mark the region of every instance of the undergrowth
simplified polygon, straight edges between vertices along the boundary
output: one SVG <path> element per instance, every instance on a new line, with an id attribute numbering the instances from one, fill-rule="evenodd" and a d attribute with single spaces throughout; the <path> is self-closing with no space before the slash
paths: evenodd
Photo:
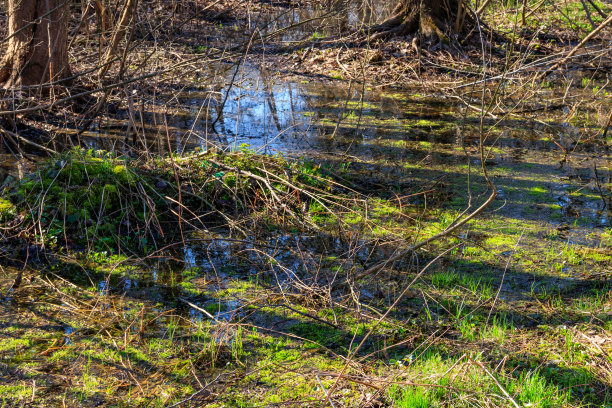
<path id="1" fill-rule="evenodd" d="M 160 247 L 169 238 L 187 230 L 225 227 L 244 232 L 240 225 L 248 225 L 250 231 L 272 230 L 280 228 L 308 228 L 313 225 L 304 209 L 315 200 L 318 208 L 326 210 L 334 201 L 330 198 L 331 182 L 320 175 L 318 167 L 308 162 L 289 161 L 279 156 L 274 157 L 258 155 L 247 149 L 229 153 L 213 152 L 203 154 L 146 161 L 134 160 L 105 151 L 74 149 L 66 153 L 43 161 L 34 172 L 22 179 L 5 182 L 0 203 L 0 221 L 13 230 L 15 235 L 52 250 L 60 248 L 118 252 L 133 251 L 145 254 Z"/>

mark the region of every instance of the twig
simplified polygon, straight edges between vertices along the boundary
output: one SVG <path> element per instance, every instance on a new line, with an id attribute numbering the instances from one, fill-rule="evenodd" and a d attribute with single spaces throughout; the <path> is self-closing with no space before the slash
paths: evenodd
<path id="1" fill-rule="evenodd" d="M 330 396 L 327 390 L 321 381 L 318 374 L 317 373 L 316 377 L 322 389 L 326 396 L 326 399 L 330 401 L 329 402 L 332 407 L 333 408 L 335 408 L 335 406 L 332 401 L 331 402 Z"/>
<path id="2" fill-rule="evenodd" d="M 193 308 L 203 313 L 208 317 L 218 323 L 223 323 L 220 321 L 207 311 L 205 309 L 201 308 L 194 304 L 190 302 L 183 298 L 179 298 L 179 300 L 180 300 L 188 305 Z"/>
<path id="3" fill-rule="evenodd" d="M 221 373 L 205 386 L 188 397 L 172 405 L 165 407 L 168 408 L 174 408 L 179 406 L 185 403 L 190 401 L 197 396 L 205 391 L 209 386 L 218 381 L 218 379 L 225 373 Z"/>
<path id="4" fill-rule="evenodd" d="M 490 371 L 485 368 L 483 364 L 477 361 L 470 359 L 470 360 L 484 370 L 487 375 L 491 378 L 498 387 L 503 394 L 507 397 L 514 406 L 516 408 L 520 408 L 520 407 L 517 403 L 509 394 L 493 375 L 490 372 Z"/>
<path id="5" fill-rule="evenodd" d="M 587 18 L 591 24 L 592 28 L 595 29 L 597 27 L 593 20 L 592 20 L 590 12 L 586 3 L 585 4 L 585 0 L 580 0 L 582 4 Z"/>
<path id="6" fill-rule="evenodd" d="M 587 0 L 593 7 L 601 16 L 601 17 L 605 19 L 607 16 L 597 5 L 593 0 Z"/>
<path id="7" fill-rule="evenodd" d="M 535 6 L 529 11 L 525 17 L 528 18 L 534 13 L 543 5 L 549 0 L 543 0 Z"/>
<path id="8" fill-rule="evenodd" d="M 485 323 L 485 327 L 487 326 L 494 307 L 499 297 L 505 278 L 508 267 L 509 267 L 512 256 L 516 251 L 525 231 L 526 230 L 523 230 L 514 247 L 512 254 L 509 255 L 504 269 L 499 287 L 492 305 L 491 307 Z"/>
<path id="9" fill-rule="evenodd" d="M 612 22 L 612 15 L 611 15 L 595 29 L 590 33 L 577 45 L 563 58 L 555 63 L 552 67 L 545 71 L 541 73 L 538 77 L 540 80 L 551 72 L 555 70 L 564 63 L 570 58 L 581 48 L 590 40 Z"/>
<path id="10" fill-rule="evenodd" d="M 25 143 L 33 146 L 46 152 L 50 154 L 59 154 L 54 150 L 36 143 L 28 139 L 23 137 L 16 133 L 10 131 L 6 129 L 0 128 L 0 132 L 4 133 L 8 138 L 14 138 L 19 140 Z"/>

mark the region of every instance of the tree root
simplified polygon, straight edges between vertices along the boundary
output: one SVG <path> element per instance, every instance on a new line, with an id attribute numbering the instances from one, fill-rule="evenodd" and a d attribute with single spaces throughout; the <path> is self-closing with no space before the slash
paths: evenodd
<path id="1" fill-rule="evenodd" d="M 369 29 L 369 40 L 372 41 L 386 39 L 393 36 L 403 36 L 411 34 L 419 34 L 423 42 L 437 42 L 450 43 L 448 36 L 444 33 L 447 25 L 454 21 L 453 17 L 455 14 L 456 10 L 448 11 L 444 13 L 440 10 L 436 13 L 431 10 L 427 7 L 422 8 L 418 5 L 407 3 L 400 1 L 389 17 L 381 23 L 374 26 Z M 448 14 L 448 20 L 446 23 L 440 20 L 442 14 Z"/>

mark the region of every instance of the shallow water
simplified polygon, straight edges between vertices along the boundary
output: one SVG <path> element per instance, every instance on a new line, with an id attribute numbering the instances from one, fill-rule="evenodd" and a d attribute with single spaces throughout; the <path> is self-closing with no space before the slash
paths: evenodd
<path id="1" fill-rule="evenodd" d="M 181 90 L 168 104 L 167 114 L 156 108 L 161 101 L 146 100 L 147 109 L 133 113 L 120 110 L 112 126 L 99 128 L 82 136 L 85 142 L 96 149 L 122 145 L 128 127 L 132 126 L 132 135 L 155 151 L 166 152 L 169 146 L 179 152 L 210 148 L 211 144 L 224 149 L 237 149 L 243 144 L 262 153 L 305 157 L 344 171 L 358 184 L 365 183 L 366 193 L 381 198 L 411 194 L 427 186 L 440 191 L 443 198 L 428 205 L 461 211 L 467 206 L 469 189 L 476 202 L 484 200 L 486 186 L 480 170 L 478 125 L 480 120 L 472 109 L 466 112 L 463 103 L 437 94 L 422 94 L 417 90 L 384 90 L 338 81 L 308 79 L 301 77 L 284 77 L 249 64 L 237 67 L 225 63 L 206 67 L 203 77 L 224 78 L 214 86 L 203 82 Z M 609 142 L 594 138 L 598 130 L 596 123 L 563 121 L 560 112 L 552 111 L 521 117 L 512 116 L 504 120 L 484 119 L 487 153 L 487 167 L 500 194 L 487 213 L 505 220 L 534 222 L 542 229 L 562 228 L 569 243 L 598 244 L 591 237 L 593 230 L 600 231 L 611 226 L 610 182 L 612 175 Z M 210 267 L 210 259 L 198 259 L 188 247 L 183 257 L 188 266 Z M 156 270 L 150 280 L 156 284 L 167 285 L 169 277 Z M 219 240 L 207 257 L 226 259 Z M 5 166 L 17 177 L 19 172 L 13 161 L 5 161 Z M 555 90 L 548 90 L 542 94 L 551 99 L 559 97 Z M 412 203 L 420 206 L 424 203 L 418 197 Z"/>
<path id="2" fill-rule="evenodd" d="M 177 96 L 172 115 L 168 117 L 172 148 L 178 151 L 208 148 L 212 145 L 234 150 L 246 145 L 262 153 L 309 157 L 345 169 L 352 167 L 359 177 L 379 178 L 382 184 L 397 185 L 399 194 L 409 194 L 417 187 L 441 178 L 452 194 L 449 200 L 461 204 L 461 195 L 466 196 L 468 164 L 472 170 L 477 187 L 485 185 L 479 174 L 478 114 L 458 101 L 434 94 L 422 95 L 416 90 L 382 90 L 336 81 L 283 77 L 251 65 L 236 67 L 221 65 L 209 68 L 208 76 L 223 77 L 234 86 L 206 85 L 184 89 Z M 551 111 L 521 117 L 511 116 L 503 120 L 488 118 L 484 120 L 488 167 L 499 190 L 498 213 L 514 218 L 536 219 L 555 224 L 572 222 L 577 226 L 610 227 L 610 157 L 609 142 L 597 139 L 598 126 L 594 121 L 581 123 L 563 121 L 561 112 Z M 155 113 L 144 114 L 146 123 L 163 123 L 164 118 Z M 167 137 L 153 126 L 150 140 Z M 558 95 L 551 89 L 543 95 L 554 99 Z M 163 147 L 169 144 L 163 140 L 157 144 Z"/>
<path id="3" fill-rule="evenodd" d="M 402 203 L 423 213 L 426 227 L 465 209 L 471 196 L 473 209 L 489 195 L 480 168 L 478 114 L 458 101 L 415 89 L 402 91 L 374 89 L 345 82 L 280 76 L 252 65 L 238 66 L 221 64 L 203 68 L 200 81 L 158 100 L 144 93 L 134 98 L 135 111 L 120 110 L 117 116 L 81 136 L 90 148 L 117 148 L 129 153 L 136 143 L 161 153 L 171 150 L 182 152 L 211 148 L 238 149 L 243 143 L 262 153 L 304 157 L 340 174 L 355 188 L 376 201 L 406 196 Z M 231 238 L 222 231 L 186 235 L 187 246 L 178 245 L 163 253 L 163 258 L 131 264 L 131 258 L 102 272 L 55 261 L 59 275 L 88 288 L 85 298 L 89 316 L 112 310 L 117 315 L 101 326 L 124 360 L 140 363 L 150 375 L 153 365 L 131 353 L 139 346 L 150 355 L 155 340 L 170 339 L 170 344 L 194 343 L 193 354 L 180 353 L 194 359 L 205 349 L 197 334 L 204 331 L 223 349 L 243 348 L 239 330 L 261 325 L 277 335 L 301 333 L 295 326 L 323 322 L 324 336 L 334 337 L 335 304 L 380 307 L 393 302 L 415 266 L 421 267 L 440 251 L 435 245 L 418 253 L 418 259 L 398 265 L 399 273 L 383 273 L 352 286 L 350 295 L 329 289 L 330 277 L 336 271 L 341 280 L 356 265 L 358 270 L 386 257 L 395 249 L 386 236 L 355 232 L 355 239 L 349 234 L 277 235 L 242 240 Z M 493 296 L 499 282 L 498 304 L 509 305 L 517 325 L 556 324 L 569 317 L 557 310 L 545 317 L 525 303 L 552 293 L 571 298 L 587 292 L 591 272 L 605 276 L 608 246 L 602 245 L 602 232 L 610 229 L 612 174 L 609 140 L 587 140 L 597 133 L 597 124 L 565 121 L 557 111 L 497 121 L 486 117 L 487 168 L 500 195 L 476 222 L 465 226 L 456 237 L 461 246 L 424 275 L 419 290 L 430 291 L 436 273 L 473 277 L 476 311 L 484 304 L 478 291 L 490 286 Z M 102 338 L 97 327 L 83 327 L 80 317 L 59 300 L 73 299 L 67 286 L 68 297 L 56 297 L 56 315 L 42 316 L 54 320 L 55 325 L 39 326 L 58 340 L 42 342 L 33 359 L 44 361 L 40 356 L 75 349 L 77 358 L 93 348 L 112 348 L 111 342 L 88 343 Z M 0 304 L 7 307 L 11 324 L 20 330 L 33 330 L 17 320 L 31 312 L 31 305 L 48 304 L 43 291 L 31 296 L 27 292 L 42 274 L 35 270 L 19 296 L 1 289 L 9 286 L 16 270 L 0 270 Z M 32 164 L 0 151 L 0 186 L 6 176 L 22 177 Z M 398 320 L 411 325 L 414 317 L 426 318 L 417 293 L 398 308 Z M 455 318 L 447 309 L 432 304 L 429 324 L 453 327 Z M 454 280 L 432 296 L 456 301 L 469 281 Z M 74 367 L 76 358 L 57 355 L 53 359 Z M 610 320 L 609 307 L 596 316 L 603 322 Z M 300 32 L 284 35 L 284 41 L 300 40 Z M 249 344 L 249 360 L 257 361 L 254 344 Z M 350 24 L 357 24 L 361 16 L 348 15 Z M 410 241 L 411 231 L 396 236 Z M 103 354 L 102 364 L 111 366 L 108 355 Z M 309 305 L 307 318 L 298 305 Z M 281 26 L 297 17 L 288 14 Z M 412 194 L 423 191 L 432 191 L 425 196 Z M 215 86 L 205 78 L 218 78 Z M 534 344 L 543 336 L 539 328 Z M 265 350 L 278 347 L 270 342 Z M 11 331 L 8 337 L 22 335 Z"/>
<path id="4" fill-rule="evenodd" d="M 190 89 L 180 95 L 173 129 L 180 134 L 175 149 L 207 148 L 211 141 L 225 148 L 236 149 L 243 143 L 263 153 L 305 157 L 344 171 L 358 184 L 364 180 L 369 189 L 365 192 L 373 197 L 391 198 L 393 194 L 407 195 L 429 186 L 443 191 L 443 198 L 428 204 L 433 208 L 461 210 L 466 208 L 469 189 L 475 202 L 482 202 L 487 195 L 480 167 L 478 127 L 479 118 L 470 110 L 464 121 L 465 105 L 438 95 L 421 95 L 418 90 L 388 91 L 348 85 L 344 82 L 305 80 L 276 76 L 247 65 L 240 73 L 237 87 L 222 91 L 216 99 L 204 90 Z M 605 140 L 582 142 L 598 132 L 596 124 L 563 122 L 557 112 L 544 112 L 540 115 L 502 120 L 486 119 L 487 168 L 500 194 L 483 217 L 490 221 L 493 235 L 507 224 L 518 225 L 537 234 L 554 233 L 567 243 L 565 249 L 600 246 L 600 233 L 611 227 L 610 183 L 612 158 Z M 234 243 L 221 240 L 198 243 L 196 239 L 176 258 L 182 258 L 186 269 L 197 268 L 194 286 L 211 295 L 192 299 L 195 305 L 210 312 L 218 321 L 243 317 L 245 304 L 238 295 L 220 299 L 212 294 L 225 291 L 236 281 L 255 281 L 287 290 L 298 287 L 304 278 L 310 286 L 316 283 L 313 272 L 317 270 L 316 256 L 343 255 L 347 249 L 332 239 L 322 243 L 313 238 L 281 236 L 263 244 L 277 249 L 268 251 L 282 266 L 275 270 L 262 261 L 260 249 L 251 243 Z M 544 284 L 559 288 L 574 285 L 577 274 L 584 274 L 582 266 L 566 263 L 558 272 L 565 277 Z M 191 320 L 207 320 L 203 313 L 194 308 L 183 305 Z M 527 287 L 533 282 L 527 269 L 513 283 Z M 310 264 L 290 249 L 301 246 L 313 256 Z M 501 256 L 513 255 L 512 244 L 500 249 Z M 417 198 L 412 202 L 421 207 L 424 203 Z M 364 298 L 372 295 L 364 288 Z M 468 184 L 468 165 L 471 172 Z"/>
<path id="5" fill-rule="evenodd" d="M 430 189 L 438 192 L 426 203 L 418 195 L 409 205 L 462 212 L 467 207 L 469 195 L 478 204 L 488 196 L 480 168 L 478 112 L 459 101 L 440 94 L 424 94 L 417 88 L 410 90 L 381 89 L 342 81 L 279 74 L 250 63 L 239 65 L 218 63 L 200 68 L 188 87 L 179 89 L 175 94 L 156 97 L 136 90 L 131 101 L 115 116 L 81 135 L 81 141 L 90 147 L 130 151 L 130 145 L 140 144 L 155 152 L 205 150 L 210 148 L 237 149 L 244 145 L 265 154 L 280 154 L 314 160 L 334 170 L 340 170 L 365 193 L 376 198 L 388 199 Z M 612 158 L 608 141 L 597 140 L 597 123 L 566 121 L 560 111 L 542 112 L 499 120 L 488 117 L 484 120 L 487 153 L 486 164 L 499 195 L 485 215 L 500 230 L 505 223 L 528 222 L 527 228 L 557 231 L 568 245 L 598 246 L 599 232 L 611 227 L 611 200 Z M 162 302 L 190 295 L 190 290 L 223 291 L 236 279 L 253 279 L 282 288 L 298 285 L 320 267 L 315 256 L 341 255 L 346 249 L 332 238 L 280 236 L 264 243 L 236 242 L 220 237 L 195 238 L 171 260 L 127 273 L 111 282 L 100 280 L 98 290 L 102 295 L 109 290 L 125 292 L 133 297 Z M 190 301 L 220 320 L 233 319 L 241 315 L 242 304 L 239 299 L 220 300 L 216 296 L 198 295 Z M 270 26 L 270 30 L 312 17 L 319 11 L 304 7 L 299 15 L 293 10 L 284 13 Z M 28 169 L 6 152 L 2 157 L 0 184 L 7 174 L 20 178 Z M 176 300 L 176 306 L 195 320 L 206 319 L 205 313 Z M 306 28 L 288 33 L 282 39 L 288 42 L 299 40 L 304 32 L 313 32 L 314 22 Z M 561 96 L 553 89 L 541 93 L 542 99 L 553 100 Z M 368 16 L 348 13 L 349 24 L 355 25 Z M 313 257 L 307 259 L 290 251 L 300 246 Z M 278 260 L 283 268 L 271 268 L 266 262 L 266 256 Z M 563 266 L 562 274 L 571 275 L 572 266 Z M 512 247 L 501 249 L 502 256 L 510 256 Z M 590 90 L 573 89 L 577 95 Z M 476 98 L 469 103 L 478 107 Z M 375 15 L 385 15 L 381 8 Z"/>

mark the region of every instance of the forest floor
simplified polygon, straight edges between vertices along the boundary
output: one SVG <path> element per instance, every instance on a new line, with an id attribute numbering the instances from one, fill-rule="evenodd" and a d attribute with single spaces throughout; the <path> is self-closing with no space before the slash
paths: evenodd
<path id="1" fill-rule="evenodd" d="M 135 50 L 126 66 L 125 78 L 138 78 L 157 68 L 159 74 L 115 89 L 88 129 L 81 129 L 101 92 L 94 92 L 76 108 L 70 100 L 19 118 L 13 135 L 31 138 L 60 153 L 37 159 L 36 147 L 19 144 L 25 157 L 18 156 L 12 143 L 2 149 L 0 176 L 0 406 L 225 407 L 331 406 L 336 407 L 612 407 L 612 195 L 610 69 L 609 31 L 563 70 L 533 81 L 539 63 L 573 48 L 591 28 L 580 2 L 546 5 L 518 31 L 519 8 L 497 8 L 484 18 L 488 41 L 483 62 L 481 45 L 467 36 L 464 44 L 412 46 L 412 36 L 374 43 L 363 42 L 357 27 L 338 10 L 325 20 L 314 18 L 329 10 L 318 3 L 220 2 L 204 12 L 199 2 L 166 3 L 142 2 L 142 13 L 150 17 L 134 32 Z M 90 31 L 75 35 L 73 57 L 82 71 L 95 65 L 98 57 L 93 16 Z M 380 268 L 370 268 L 441 232 L 440 237 Z M 460 229 L 448 230 L 490 198 L 492 203 Z M 306 20 L 315 21 L 269 37 L 275 30 Z M 95 90 L 100 84 L 87 76 L 80 90 Z M 484 75 L 504 77 L 483 85 L 477 81 Z M 612 12 L 608 4 L 596 2 L 605 14 Z M 234 46 L 249 43 L 250 53 Z M 591 9 L 594 24 L 603 19 Z M 41 102 L 24 99 L 22 107 Z"/>

